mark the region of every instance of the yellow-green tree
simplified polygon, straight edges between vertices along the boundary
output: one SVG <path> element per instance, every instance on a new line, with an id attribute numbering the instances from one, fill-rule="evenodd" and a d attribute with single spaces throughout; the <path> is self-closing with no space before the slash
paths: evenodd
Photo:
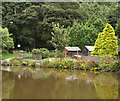
<path id="1" fill-rule="evenodd" d="M 94 50 L 90 53 L 93 55 L 117 55 L 118 54 L 117 49 L 117 43 L 118 43 L 116 35 L 115 37 L 115 33 L 114 29 L 111 25 L 107 23 L 105 29 L 104 27 L 103 32 L 99 33 L 97 40 L 96 39 Z"/>
<path id="2" fill-rule="evenodd" d="M 1 37 L 0 35 L 2 42 L 2 49 L 7 49 L 7 50 L 11 48 L 14 48 L 14 42 L 12 36 L 11 38 L 12 34 L 13 33 L 9 33 L 8 28 L 2 28 L 0 25 L 0 33 Z"/>

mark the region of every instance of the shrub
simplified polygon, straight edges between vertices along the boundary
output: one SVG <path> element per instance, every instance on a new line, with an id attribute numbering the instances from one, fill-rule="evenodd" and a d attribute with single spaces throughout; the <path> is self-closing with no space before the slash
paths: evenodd
<path id="1" fill-rule="evenodd" d="M 112 72 L 119 71 L 120 69 L 120 65 L 119 61 L 115 61 L 113 62 L 112 62 L 108 64 L 100 64 L 100 69 L 101 67 L 102 71 L 108 71 L 106 72 L 110 71 Z"/>
<path id="2" fill-rule="evenodd" d="M 54 61 L 53 66 L 54 68 L 58 68 L 62 66 L 58 63 L 56 61 L 55 63 Z"/>
<path id="3" fill-rule="evenodd" d="M 16 59 L 11 59 L 10 61 L 10 65 L 15 65 L 16 66 L 20 65 L 20 59 L 14 58 Z"/>
<path id="4" fill-rule="evenodd" d="M 119 71 L 120 69 L 120 65 L 119 61 L 116 61 L 110 64 L 111 65 L 110 68 L 111 66 L 110 71 L 114 72 L 117 71 Z"/>
<path id="5" fill-rule="evenodd" d="M 60 51 L 56 49 L 55 51 L 57 56 L 61 58 L 65 57 L 64 56 L 64 51 Z"/>
<path id="6" fill-rule="evenodd" d="M 8 50 L 3 49 L 2 52 L 2 54 L 8 54 L 9 53 Z"/>
<path id="7" fill-rule="evenodd" d="M 16 60 L 15 59 L 14 64 L 15 66 L 19 66 L 20 65 L 20 61 Z"/>
<path id="8" fill-rule="evenodd" d="M 1 64 L 4 66 L 10 66 L 10 62 L 6 62 L 6 61 Z"/>
<path id="9" fill-rule="evenodd" d="M 110 66 L 110 64 L 100 64 L 100 66 L 103 70 L 105 68 L 109 68 Z"/>
<path id="10" fill-rule="evenodd" d="M 33 55 L 37 55 L 40 54 L 40 50 L 38 49 L 33 49 L 32 52 Z"/>
<path id="11" fill-rule="evenodd" d="M 33 62 L 32 60 L 29 64 L 30 67 L 35 67 L 36 63 L 34 59 Z"/>
<path id="12" fill-rule="evenodd" d="M 117 61 L 116 57 L 110 56 L 101 56 L 100 59 L 100 63 L 101 63 L 105 64 L 103 63 L 108 64 L 115 61 L 116 59 Z"/>
<path id="13" fill-rule="evenodd" d="M 50 68 L 53 67 L 53 62 L 52 64 L 49 60 L 45 60 L 45 62 L 44 60 L 41 66 L 42 67 L 46 68 Z"/>
<path id="14" fill-rule="evenodd" d="M 27 66 L 29 64 L 25 61 L 23 61 L 22 64 L 23 66 Z"/>
<path id="15" fill-rule="evenodd" d="M 33 49 L 32 51 L 33 57 L 39 57 L 39 54 L 40 56 L 41 54 L 42 58 L 47 58 L 49 56 L 49 52 L 48 49 L 44 48 L 39 48 L 41 49 Z"/>
<path id="16" fill-rule="evenodd" d="M 92 60 L 90 61 L 89 61 L 85 64 L 87 69 L 91 69 L 99 66 L 99 63 L 98 63 L 93 60 Z"/>
<path id="17" fill-rule="evenodd" d="M 64 58 L 64 59 L 61 60 L 61 59 L 58 61 L 56 61 L 57 64 L 55 65 L 59 68 L 63 68 L 64 69 L 71 68 L 72 64 L 72 62 L 68 61 Z"/>
<path id="18" fill-rule="evenodd" d="M 49 50 L 45 48 L 40 48 L 40 55 L 42 55 L 42 58 L 47 58 L 49 55 Z"/>

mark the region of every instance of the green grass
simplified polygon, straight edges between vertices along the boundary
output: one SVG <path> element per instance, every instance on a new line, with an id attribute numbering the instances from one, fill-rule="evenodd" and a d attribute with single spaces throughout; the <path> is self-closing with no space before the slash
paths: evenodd
<path id="1" fill-rule="evenodd" d="M 19 57 L 19 53 L 13 53 L 15 54 L 10 53 L 8 54 L 2 54 L 2 60 L 4 60 L 10 58 Z M 36 62 L 42 62 L 46 60 L 51 59 L 51 61 L 55 61 L 57 59 L 61 59 L 59 58 L 49 57 L 51 58 L 48 58 L 40 60 L 36 60 Z M 32 53 L 23 53 L 24 57 L 28 57 L 32 56 Z M 66 58 L 67 61 L 75 61 L 77 59 Z M 31 61 L 35 59 L 33 59 L 23 59 L 26 61 Z M 55 55 L 55 53 L 50 53 L 51 55 Z"/>
<path id="2" fill-rule="evenodd" d="M 55 56 L 57 54 L 54 52 L 49 52 L 49 57 L 51 55 Z"/>
<path id="3" fill-rule="evenodd" d="M 19 57 L 19 53 L 13 53 L 15 54 L 10 53 L 8 54 L 2 54 L 2 60 L 4 60 L 10 58 Z M 23 53 L 25 57 L 26 56 L 32 56 L 32 53 Z"/>
<path id="4" fill-rule="evenodd" d="M 8 59 L 9 58 L 13 58 L 14 56 L 14 54 L 2 54 L 2 60 Z"/>

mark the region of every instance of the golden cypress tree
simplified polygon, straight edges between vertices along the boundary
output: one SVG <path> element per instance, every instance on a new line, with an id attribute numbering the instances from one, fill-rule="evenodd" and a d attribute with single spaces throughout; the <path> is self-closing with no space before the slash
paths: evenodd
<path id="1" fill-rule="evenodd" d="M 117 55 L 118 54 L 117 47 L 117 43 L 118 43 L 116 35 L 115 37 L 115 33 L 114 29 L 111 25 L 107 23 L 105 29 L 104 27 L 103 32 L 99 33 L 97 40 L 96 39 L 94 50 L 90 53 L 93 55 Z"/>

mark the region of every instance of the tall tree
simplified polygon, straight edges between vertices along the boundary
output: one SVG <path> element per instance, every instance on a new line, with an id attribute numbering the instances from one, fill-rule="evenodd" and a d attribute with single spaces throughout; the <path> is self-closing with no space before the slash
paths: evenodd
<path id="1" fill-rule="evenodd" d="M 115 36 L 115 32 L 113 27 L 109 24 L 106 24 L 106 26 L 103 31 L 104 32 L 99 33 L 97 40 L 96 40 L 94 49 L 91 53 L 91 54 L 96 55 L 117 55 L 118 54 L 117 49 L 117 37 Z"/>
<path id="2" fill-rule="evenodd" d="M 10 33 L 13 33 L 13 37 L 15 44 L 15 48 L 16 48 L 18 43 L 22 44 L 21 45 L 21 48 L 32 47 L 30 48 L 36 47 L 34 48 L 45 47 L 50 49 L 53 48 L 52 45 L 51 45 L 46 42 L 52 38 L 51 32 L 52 30 L 52 22 L 57 23 L 64 26 L 66 28 L 73 25 L 74 20 L 78 20 L 80 24 L 86 25 L 86 22 L 92 22 L 92 24 L 95 28 L 100 30 L 101 31 L 103 27 L 99 26 L 101 20 L 101 22 L 103 23 L 109 22 L 114 28 L 117 22 L 115 19 L 116 19 L 115 9 L 116 11 L 116 3 L 96 3 L 98 2 L 91 3 L 87 3 L 83 2 L 78 4 L 77 2 L 70 2 L 72 3 L 66 2 L 67 3 L 61 2 L 55 2 L 57 3 L 49 2 L 4 2 L 2 5 L 2 20 L 3 28 L 6 27 L 9 29 Z"/>
<path id="3" fill-rule="evenodd" d="M 68 42 L 69 42 L 69 35 L 65 28 L 64 29 L 64 25 L 62 26 L 61 27 L 59 23 L 56 24 L 52 23 L 53 28 L 53 32 L 51 32 L 52 36 L 52 40 L 50 41 L 53 45 L 59 52 L 63 52 L 65 47 L 66 47 Z"/>
<path id="4" fill-rule="evenodd" d="M 89 26 L 87 22 L 84 26 L 84 24 L 79 24 L 79 23 L 75 21 L 76 22 L 74 22 L 72 27 L 68 27 L 67 30 L 69 33 L 70 37 L 69 46 L 78 46 L 82 49 L 83 49 L 85 45 L 94 45 L 94 43 L 97 37 L 97 33 L 98 31 L 97 30 L 93 25 Z"/>
<path id="5" fill-rule="evenodd" d="M 13 39 L 11 36 L 13 34 L 10 34 L 7 28 L 4 28 L 0 27 L 0 33 L 2 36 L 2 49 L 7 49 L 7 50 L 11 48 L 14 48 L 14 44 Z"/>

